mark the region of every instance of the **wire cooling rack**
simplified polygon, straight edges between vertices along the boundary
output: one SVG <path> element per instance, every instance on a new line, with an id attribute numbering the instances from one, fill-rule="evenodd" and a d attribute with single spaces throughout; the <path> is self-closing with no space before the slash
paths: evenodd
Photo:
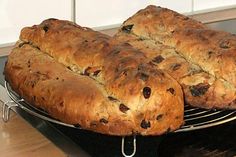
<path id="1" fill-rule="evenodd" d="M 177 130 L 174 132 L 182 132 L 189 131 L 206 128 L 222 124 L 236 119 L 236 111 L 232 110 L 215 110 L 217 109 L 210 110 L 193 107 L 189 105 L 185 105 L 184 112 L 184 118 L 185 124 L 182 126 Z M 12 90 L 10 86 L 6 81 L 5 83 L 5 87 L 8 95 L 11 99 L 11 101 L 5 102 L 3 106 L 3 116 L 2 114 L 3 121 L 7 122 L 9 120 L 10 110 L 13 107 L 18 107 L 31 114 L 37 117 L 47 121 L 68 127 L 76 128 L 80 129 L 80 127 L 62 122 L 52 117 L 46 112 L 43 110 L 39 109 L 28 103 Z M 133 136 L 133 150 L 132 154 L 128 155 L 125 152 L 125 137 L 122 137 L 121 150 L 123 156 L 128 157 L 132 157 L 135 155 L 136 151 L 136 136 Z"/>

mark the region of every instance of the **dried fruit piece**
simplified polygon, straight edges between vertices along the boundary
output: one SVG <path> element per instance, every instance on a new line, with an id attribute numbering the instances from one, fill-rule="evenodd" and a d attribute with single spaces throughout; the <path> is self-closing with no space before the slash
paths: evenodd
<path id="1" fill-rule="evenodd" d="M 119 101 L 117 99 L 111 96 L 108 96 L 108 99 L 112 101 Z"/>
<path id="2" fill-rule="evenodd" d="M 204 95 L 207 91 L 210 86 L 209 84 L 205 83 L 199 83 L 199 84 L 192 86 L 189 87 L 191 93 L 194 97 Z"/>
<path id="3" fill-rule="evenodd" d="M 226 49 L 230 48 L 230 44 L 229 41 L 222 41 L 219 46 L 220 46 L 220 48 Z"/>
<path id="4" fill-rule="evenodd" d="M 171 128 L 168 128 L 165 133 L 167 134 L 167 133 L 171 132 Z"/>
<path id="5" fill-rule="evenodd" d="M 145 99 L 148 99 L 150 97 L 151 93 L 151 88 L 149 87 L 144 87 L 143 90 L 143 95 Z"/>
<path id="6" fill-rule="evenodd" d="M 91 68 L 92 67 L 87 67 L 84 71 L 84 75 L 90 76 L 89 75 L 89 71 Z"/>
<path id="7" fill-rule="evenodd" d="M 23 45 L 28 44 L 30 43 L 28 42 L 23 42 L 19 44 L 18 46 L 20 49 Z"/>
<path id="8" fill-rule="evenodd" d="M 150 121 L 145 121 L 147 120 L 143 119 L 140 126 L 144 129 L 146 129 L 151 127 Z"/>
<path id="9" fill-rule="evenodd" d="M 96 70 L 95 72 L 94 70 L 93 76 L 97 76 L 101 71 L 102 70 Z"/>
<path id="10" fill-rule="evenodd" d="M 64 107 L 64 102 L 63 101 L 59 103 L 59 107 Z"/>
<path id="11" fill-rule="evenodd" d="M 129 108 L 123 104 L 121 103 L 119 107 L 119 110 L 124 113 L 129 110 Z"/>
<path id="12" fill-rule="evenodd" d="M 152 60 L 152 61 L 158 64 L 162 62 L 164 59 L 161 55 L 159 55 Z"/>
<path id="13" fill-rule="evenodd" d="M 132 23 L 131 25 L 127 25 L 122 27 L 121 30 L 126 33 L 130 33 L 132 29 L 133 25 Z"/>
<path id="14" fill-rule="evenodd" d="M 44 24 L 43 29 L 46 33 L 49 29 L 50 28 L 46 25 L 45 26 Z"/>
<path id="15" fill-rule="evenodd" d="M 214 52 L 212 51 L 208 51 L 208 58 L 209 60 L 212 56 Z"/>
<path id="16" fill-rule="evenodd" d="M 149 77 L 150 76 L 144 73 L 140 73 L 140 79 L 144 80 L 142 81 L 147 81 Z"/>
<path id="17" fill-rule="evenodd" d="M 79 124 L 74 124 L 74 127 L 79 128 L 81 128 L 81 125 Z"/>
<path id="18" fill-rule="evenodd" d="M 171 65 L 171 69 L 174 71 L 178 70 L 181 66 L 182 65 L 178 63 L 174 63 L 176 64 Z"/>
<path id="19" fill-rule="evenodd" d="M 173 88 L 170 88 L 166 90 L 171 93 L 173 95 L 175 95 L 175 90 Z"/>
<path id="20" fill-rule="evenodd" d="M 106 124 L 109 122 L 105 119 L 103 118 L 99 120 L 101 121 L 99 122 Z"/>
<path id="21" fill-rule="evenodd" d="M 164 114 L 159 114 L 158 116 L 157 114 L 156 120 L 158 120 L 162 119 L 163 115 Z"/>

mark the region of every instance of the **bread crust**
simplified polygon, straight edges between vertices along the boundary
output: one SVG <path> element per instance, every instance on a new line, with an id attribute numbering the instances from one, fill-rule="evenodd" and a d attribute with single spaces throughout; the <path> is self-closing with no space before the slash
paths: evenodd
<path id="1" fill-rule="evenodd" d="M 125 21 L 121 27 L 119 32 L 115 37 L 128 42 L 133 46 L 143 51 L 150 60 L 152 60 L 159 55 L 164 55 L 165 51 L 172 51 L 173 53 L 169 56 L 164 57 L 162 62 L 157 67 L 165 70 L 179 82 L 183 88 L 186 102 L 194 106 L 205 108 L 219 108 L 236 109 L 236 91 L 235 87 L 236 65 L 234 60 L 236 52 L 236 39 L 235 35 L 225 32 L 212 30 L 208 28 L 202 23 L 168 9 L 154 6 L 148 6 L 148 7 L 140 11 Z M 180 67 L 175 71 L 170 65 L 177 65 Z M 132 27 L 129 31 L 124 31 L 127 26 Z"/>
<path id="2" fill-rule="evenodd" d="M 226 109 L 235 109 L 236 107 L 235 101 L 236 97 L 236 91 L 235 87 L 230 84 L 226 81 L 222 79 L 217 79 L 212 75 L 202 70 L 201 67 L 190 62 L 189 62 L 183 57 L 178 54 L 174 48 L 162 44 L 153 40 L 144 39 L 140 40 L 140 37 L 133 34 L 123 33 L 125 32 L 121 31 L 114 36 L 118 40 L 127 42 L 137 49 L 142 51 L 146 56 L 157 68 L 167 72 L 175 79 L 179 82 L 182 87 L 184 94 L 184 98 L 186 103 L 196 107 L 204 108 L 209 109 L 215 108 Z"/>
<path id="3" fill-rule="evenodd" d="M 166 73 L 153 67 L 143 53 L 135 49 L 128 44 L 123 44 L 103 34 L 94 31 L 88 28 L 84 28 L 70 22 L 53 19 L 49 19 L 38 25 L 31 27 L 24 28 L 21 33 L 20 41 L 9 56 L 8 61 L 5 67 L 5 77 L 15 91 L 27 101 L 45 110 L 55 118 L 67 123 L 81 126 L 82 128 L 105 134 L 122 136 L 135 134 L 148 135 L 160 135 L 168 131 L 173 131 L 179 128 L 183 123 L 183 94 L 180 86 L 173 78 Z M 174 92 L 167 91 L 172 88 Z"/>

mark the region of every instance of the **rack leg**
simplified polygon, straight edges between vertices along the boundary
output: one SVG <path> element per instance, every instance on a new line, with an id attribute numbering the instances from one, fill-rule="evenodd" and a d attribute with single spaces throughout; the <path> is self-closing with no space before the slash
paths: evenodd
<path id="1" fill-rule="evenodd" d="M 2 107 L 2 119 L 4 122 L 8 122 L 10 116 L 10 112 L 13 106 L 14 107 L 19 106 L 13 102 L 15 101 L 8 101 L 4 103 Z"/>
<path id="2" fill-rule="evenodd" d="M 126 154 L 125 149 L 125 137 L 122 137 L 122 142 L 121 147 L 122 155 L 125 157 L 133 157 L 135 155 L 136 151 L 136 136 L 133 136 L 133 150 L 131 154 L 129 155 Z"/>
<path id="3" fill-rule="evenodd" d="M 132 157 L 153 156 L 158 157 L 160 153 L 160 145 L 163 140 L 166 136 L 164 135 L 160 136 L 147 136 L 141 137 L 143 136 L 131 137 L 123 137 L 122 140 L 121 148 L 122 154 L 125 157 Z"/>

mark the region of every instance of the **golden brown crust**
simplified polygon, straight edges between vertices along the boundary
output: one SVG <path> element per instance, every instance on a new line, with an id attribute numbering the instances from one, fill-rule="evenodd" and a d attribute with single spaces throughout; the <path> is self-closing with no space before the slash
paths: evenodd
<path id="1" fill-rule="evenodd" d="M 169 41 L 169 39 L 165 41 L 165 43 L 176 47 L 176 50 L 180 52 L 185 58 L 194 63 L 202 67 L 202 69 L 215 76 L 215 77 L 223 79 L 229 82 L 236 87 L 236 64 L 235 60 L 236 54 L 236 35 L 224 32 L 207 29 L 186 29 L 182 28 L 181 30 L 177 30 L 173 33 L 173 37 Z"/>
<path id="2" fill-rule="evenodd" d="M 107 36 L 87 28 L 83 28 L 77 25 L 67 21 L 53 20 L 47 20 L 39 25 L 22 29 L 21 36 L 22 44 L 17 45 L 10 55 L 5 68 L 5 75 L 13 89 L 29 102 L 38 106 L 44 109 L 56 118 L 64 122 L 72 124 L 79 124 L 82 128 L 106 134 L 115 135 L 129 135 L 133 134 L 150 135 L 159 135 L 169 131 L 177 130 L 183 123 L 183 97 L 181 88 L 177 82 L 165 72 L 156 69 L 149 63 L 143 53 L 126 44 L 121 44 Z M 29 61 L 30 67 L 27 66 Z"/>
<path id="3" fill-rule="evenodd" d="M 166 36 L 171 35 L 175 30 L 180 28 L 197 29 L 201 29 L 208 28 L 203 24 L 186 16 L 184 16 L 174 11 L 164 8 L 159 7 L 152 5 L 150 5 L 145 8 L 139 11 L 131 17 L 124 21 L 123 26 L 125 27 L 122 27 L 123 31 L 130 32 L 132 32 L 140 36 L 145 38 L 149 38 L 150 36 L 159 40 L 163 42 L 166 37 Z M 126 28 L 133 26 L 132 27 L 132 29 L 128 30 Z"/>
<path id="4" fill-rule="evenodd" d="M 226 108 L 231 109 L 236 108 L 235 100 L 236 98 L 236 94 L 235 96 L 236 89 L 225 81 L 221 79 L 216 79 L 214 76 L 203 71 L 200 67 L 189 62 L 177 53 L 175 49 L 152 40 L 145 39 L 141 39 L 135 35 L 122 32 L 118 32 L 115 37 L 116 39 L 121 41 L 125 41 L 129 43 L 134 47 L 142 51 L 149 59 L 152 63 L 156 65 L 158 69 L 161 69 L 167 72 L 174 78 L 179 82 L 182 87 L 184 94 L 185 102 L 193 106 L 210 109 L 211 108 Z"/>
<path id="5" fill-rule="evenodd" d="M 153 56 L 156 51 L 156 56 L 161 55 L 170 49 L 174 52 L 174 56 L 167 56 L 165 59 L 158 67 L 167 71 L 172 76 L 179 81 L 184 91 L 186 101 L 195 106 L 207 108 L 236 108 L 235 100 L 236 96 L 235 92 L 236 82 L 235 78 L 236 70 L 235 58 L 236 36 L 225 32 L 211 30 L 201 23 L 185 16 L 168 9 L 154 6 L 148 6 L 148 7 L 138 12 L 123 23 L 117 36 L 119 38 L 125 38 L 122 40 L 130 40 L 128 36 L 134 36 L 140 43 L 129 42 L 135 47 L 141 47 L 141 43 L 142 41 L 146 50 L 140 49 L 144 52 L 147 51 L 146 54 L 150 59 L 154 59 Z M 149 41 L 154 42 L 154 50 L 150 48 L 151 46 Z M 177 67 L 174 71 L 171 65 L 176 65 Z"/>

